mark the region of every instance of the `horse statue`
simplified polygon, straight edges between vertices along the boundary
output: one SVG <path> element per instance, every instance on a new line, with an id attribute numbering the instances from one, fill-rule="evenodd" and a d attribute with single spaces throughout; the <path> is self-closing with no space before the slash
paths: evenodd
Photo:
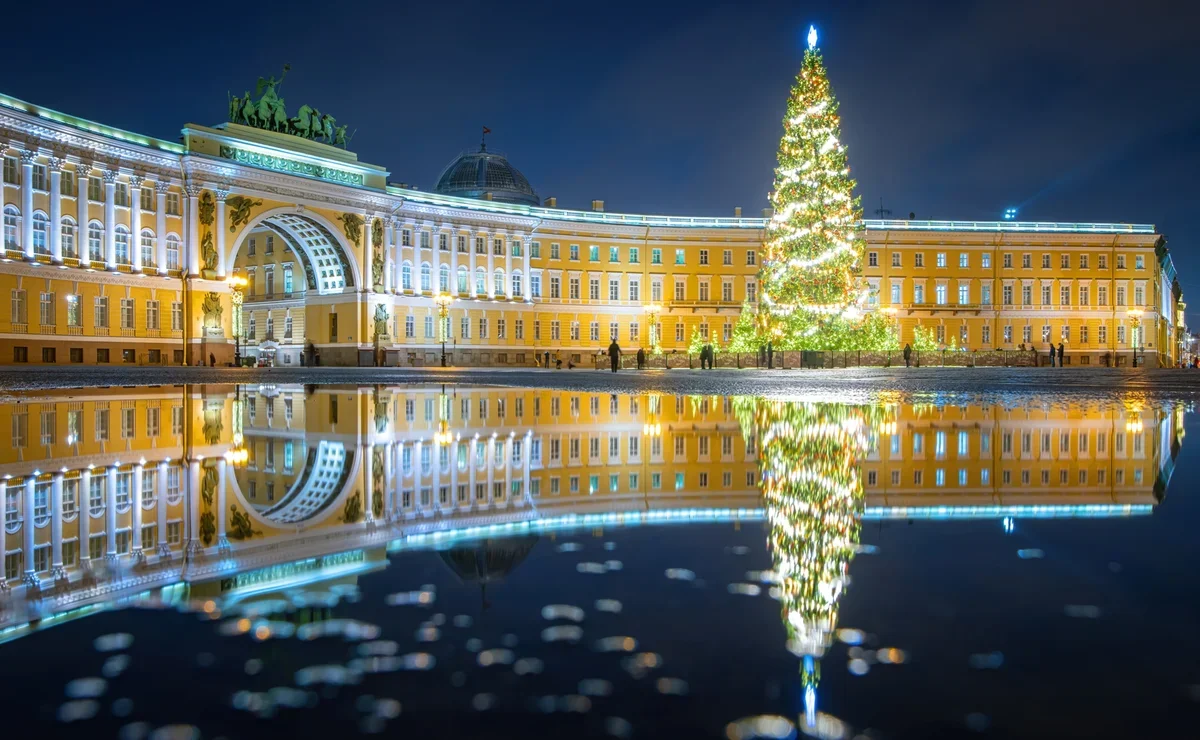
<path id="1" fill-rule="evenodd" d="M 250 126 L 258 126 L 258 118 L 255 104 L 247 90 L 242 100 L 242 107 L 240 123 Z"/>
<path id="2" fill-rule="evenodd" d="M 300 136 L 307 138 L 312 138 L 314 121 L 318 120 L 316 110 L 304 103 L 299 109 L 296 117 L 289 119 L 292 132 Z"/>
<path id="3" fill-rule="evenodd" d="M 288 115 L 287 117 L 285 102 L 283 98 L 278 98 L 277 103 L 274 108 L 273 114 L 272 125 L 273 130 L 286 133 L 288 130 Z"/>
<path id="4" fill-rule="evenodd" d="M 324 137 L 325 142 L 332 144 L 334 140 L 335 118 L 328 114 L 321 115 L 321 131 Z"/>

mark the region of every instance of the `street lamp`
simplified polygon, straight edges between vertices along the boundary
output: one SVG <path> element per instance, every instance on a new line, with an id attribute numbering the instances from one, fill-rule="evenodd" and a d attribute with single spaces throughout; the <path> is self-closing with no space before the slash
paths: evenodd
<path id="1" fill-rule="evenodd" d="M 242 354 L 241 349 L 244 332 L 243 323 L 243 292 L 248 284 L 248 279 L 241 275 L 233 274 L 226 279 L 231 291 L 231 298 L 233 311 L 235 344 L 235 366 L 242 367 Z"/>
<path id="2" fill-rule="evenodd" d="M 644 310 L 648 317 L 649 327 L 648 335 L 651 354 L 660 343 L 660 337 L 658 337 L 658 319 L 662 309 L 661 305 L 655 303 L 651 303 L 644 306 Z"/>
<path id="3" fill-rule="evenodd" d="M 1141 319 L 1145 310 L 1138 308 L 1128 308 L 1127 314 L 1131 322 L 1133 334 L 1131 343 L 1133 347 L 1133 366 L 1137 367 L 1138 351 L 1138 347 L 1141 343 L 1141 335 L 1140 331 Z"/>
<path id="4" fill-rule="evenodd" d="M 441 337 L 441 367 L 447 367 L 447 361 L 445 347 L 448 331 L 448 315 L 450 304 L 454 301 L 453 296 L 448 293 L 439 293 L 434 295 L 433 299 L 438 308 L 439 321 Z"/>

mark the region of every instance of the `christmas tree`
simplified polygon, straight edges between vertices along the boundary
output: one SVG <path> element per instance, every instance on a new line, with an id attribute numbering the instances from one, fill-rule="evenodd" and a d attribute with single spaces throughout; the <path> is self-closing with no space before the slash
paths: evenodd
<path id="1" fill-rule="evenodd" d="M 869 349 L 891 344 L 889 322 L 883 317 L 863 318 L 868 292 L 859 275 L 865 244 L 860 233 L 861 205 L 853 193 L 856 182 L 850 177 L 846 150 L 840 141 L 840 118 L 822 58 L 816 47 L 816 31 L 810 27 L 807 51 L 789 98 L 771 200 L 774 212 L 766 231 L 766 256 L 762 270 L 762 327 L 779 347 L 789 349 Z"/>

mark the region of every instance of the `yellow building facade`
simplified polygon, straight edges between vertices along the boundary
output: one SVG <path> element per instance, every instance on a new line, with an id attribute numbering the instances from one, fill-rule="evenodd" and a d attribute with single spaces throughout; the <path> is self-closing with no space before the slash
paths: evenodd
<path id="1" fill-rule="evenodd" d="M 459 156 L 432 193 L 390 183 L 388 170 L 359 161 L 353 152 L 291 134 L 233 123 L 184 126 L 181 143 L 152 139 L 0 96 L 0 139 L 4 168 L 0 202 L 4 225 L 0 283 L 9 311 L 0 313 L 0 362 L 22 364 L 227 364 L 244 357 L 286 365 L 426 365 L 449 364 L 532 366 L 548 352 L 566 362 L 585 362 L 615 339 L 625 349 L 659 347 L 683 355 L 696 334 L 727 344 L 742 307 L 757 303 L 764 218 L 704 218 L 607 213 L 599 200 L 588 211 L 563 209 L 548 197 L 544 206 L 508 160 L 485 151 Z M 1017 349 L 1063 343 L 1072 364 L 1131 361 L 1135 347 L 1152 364 L 1173 362 L 1182 331 L 1178 286 L 1160 235 L 1146 225 L 874 221 L 864 221 L 868 259 L 862 273 L 874 289 L 872 308 L 895 314 L 903 344 L 916 326 L 926 326 L 948 347 Z M 512 191 L 464 187 L 459 173 L 477 166 L 518 183 Z"/>

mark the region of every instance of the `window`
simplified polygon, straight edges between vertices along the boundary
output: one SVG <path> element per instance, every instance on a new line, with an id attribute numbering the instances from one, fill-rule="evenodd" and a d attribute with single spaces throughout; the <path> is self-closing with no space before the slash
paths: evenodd
<path id="1" fill-rule="evenodd" d="M 970 293 L 969 284 L 961 283 L 958 287 L 958 303 L 961 305 L 965 305 L 970 304 Z"/>
<path id="2" fill-rule="evenodd" d="M 1144 288 L 1140 286 L 1136 286 L 1134 290 L 1134 306 L 1140 307 L 1144 305 Z"/>
<path id="3" fill-rule="evenodd" d="M 651 264 L 656 265 L 662 265 L 662 250 L 659 248 L 652 248 L 651 253 Z"/>
<path id="4" fill-rule="evenodd" d="M 969 254 L 964 252 L 959 254 L 959 268 L 969 268 Z"/>
<path id="5" fill-rule="evenodd" d="M 102 202 L 104 199 L 104 189 L 102 181 L 100 177 L 88 176 L 88 200 L 95 202 Z"/>
<path id="6" fill-rule="evenodd" d="M 675 265 L 685 265 L 685 250 L 681 249 L 675 249 Z"/>
<path id="7" fill-rule="evenodd" d="M 936 253 L 936 266 L 939 268 L 945 268 L 947 265 L 946 253 Z"/>
<path id="8" fill-rule="evenodd" d="M 600 281 L 598 277 L 591 277 L 589 280 L 589 300 L 600 300 Z"/>
<path id="9" fill-rule="evenodd" d="M 640 260 L 639 255 L 639 248 L 635 247 L 629 247 L 629 264 L 639 264 Z"/>
<path id="10" fill-rule="evenodd" d="M 1145 269 L 1145 259 L 1143 255 L 1135 255 L 1135 269 L 1140 270 Z"/>
<path id="11" fill-rule="evenodd" d="M 1079 298 L 1079 306 L 1086 306 L 1090 305 L 1090 291 L 1089 287 L 1085 285 L 1081 285 L 1078 292 Z"/>
<path id="12" fill-rule="evenodd" d="M 1061 254 L 1060 257 L 1060 265 L 1061 269 L 1070 269 L 1070 254 Z"/>
<path id="13" fill-rule="evenodd" d="M 686 288 L 686 284 L 684 280 L 677 280 L 675 283 L 674 300 L 679 301 L 685 300 Z"/>
<path id="14" fill-rule="evenodd" d="M 992 287 L 990 283 L 984 283 L 981 287 L 981 305 L 992 305 Z"/>
<path id="15" fill-rule="evenodd" d="M 1022 287 L 1022 305 L 1032 305 L 1032 285 L 1026 282 Z"/>
<path id="16" fill-rule="evenodd" d="M 109 318 L 108 313 L 109 305 L 107 296 L 96 296 L 94 300 L 94 326 L 98 328 L 107 328 L 109 325 Z"/>
<path id="17" fill-rule="evenodd" d="M 49 222 L 47 216 L 43 213 L 39 211 L 35 211 L 33 215 L 33 245 L 35 254 L 47 255 L 50 253 L 48 243 Z"/>
<path id="18" fill-rule="evenodd" d="M 178 193 L 170 192 L 166 194 L 166 215 L 177 216 L 181 215 L 180 201 L 180 197 Z"/>
<path id="19" fill-rule="evenodd" d="M 913 286 L 913 300 L 914 304 L 923 304 L 925 301 L 924 288 L 924 284 L 918 284 Z"/>
<path id="20" fill-rule="evenodd" d="M 180 243 L 179 238 L 173 235 L 167 236 L 167 269 L 172 270 L 180 270 Z"/>
<path id="21" fill-rule="evenodd" d="M 878 252 L 868 252 L 868 265 L 871 267 L 878 267 Z"/>
<path id="22" fill-rule="evenodd" d="M 914 266 L 920 268 L 924 267 L 923 257 L 923 253 L 918 252 L 914 256 Z"/>
<path id="23" fill-rule="evenodd" d="M 1097 287 L 1097 306 L 1108 306 L 1108 287 L 1105 285 L 1101 285 Z"/>
<path id="24" fill-rule="evenodd" d="M 1118 286 L 1116 289 L 1116 306 L 1126 306 L 1126 288 L 1123 286 Z"/>
<path id="25" fill-rule="evenodd" d="M 40 324 L 44 326 L 53 326 L 55 323 L 55 293 L 41 292 L 39 303 L 39 316 Z"/>
<path id="26" fill-rule="evenodd" d="M 569 259 L 573 261 L 579 261 L 579 245 L 573 244 L 569 246 Z"/>
<path id="27" fill-rule="evenodd" d="M 991 342 L 991 335 L 990 337 L 991 328 L 990 324 L 984 323 L 981 328 L 981 343 L 986 348 Z"/>
<path id="28" fill-rule="evenodd" d="M 1013 340 L 1012 339 L 1012 325 L 1007 325 L 1003 327 L 1003 342 L 1006 344 L 1011 344 Z"/>
<path id="29" fill-rule="evenodd" d="M 1023 269 L 1031 269 L 1031 265 L 1032 255 L 1028 253 L 1022 254 L 1022 265 Z"/>
<path id="30" fill-rule="evenodd" d="M 569 277 L 569 299 L 576 300 L 580 298 L 580 279 L 577 277 Z"/>
<path id="31" fill-rule="evenodd" d="M 892 283 L 891 287 L 890 300 L 891 305 L 895 306 L 901 303 L 901 283 Z"/>
<path id="32" fill-rule="evenodd" d="M 1126 262 L 1125 255 L 1119 254 L 1116 258 L 1116 269 L 1121 270 L 1126 269 Z"/>
<path id="33" fill-rule="evenodd" d="M 558 276 L 552 275 L 550 278 L 550 298 L 557 299 L 561 297 L 560 283 L 562 279 Z"/>
<path id="34" fill-rule="evenodd" d="M 1027 344 L 1032 341 L 1032 326 L 1028 324 L 1022 327 L 1022 341 Z"/>
<path id="35" fill-rule="evenodd" d="M 159 301 L 147 301 L 146 308 L 146 328 L 150 330 L 159 330 Z"/>
<path id="36" fill-rule="evenodd" d="M 1071 291 L 1069 285 L 1060 285 L 1060 305 L 1065 306 L 1071 305 L 1070 296 Z"/>
<path id="37" fill-rule="evenodd" d="M 148 230 L 142 230 L 139 236 L 139 250 L 141 262 L 143 266 L 153 267 L 155 264 L 155 252 L 154 237 L 152 232 Z"/>
<path id="38" fill-rule="evenodd" d="M 69 258 L 78 258 L 78 254 L 76 248 L 76 230 L 74 221 L 69 218 L 63 218 L 61 225 L 61 235 L 60 239 L 62 252 L 63 256 Z"/>
<path id="39" fill-rule="evenodd" d="M 1042 269 L 1050 269 L 1051 265 L 1051 254 L 1042 254 Z"/>
<path id="40" fill-rule="evenodd" d="M 629 294 L 629 300 L 635 302 L 640 300 L 640 281 L 631 276 L 628 284 Z"/>
<path id="41" fill-rule="evenodd" d="M 987 269 L 991 268 L 991 255 L 985 252 L 981 256 L 981 267 Z"/>
<path id="42" fill-rule="evenodd" d="M 134 329 L 135 320 L 134 315 L 134 303 L 133 299 L 120 299 L 120 320 L 122 329 Z"/>
<path id="43" fill-rule="evenodd" d="M 1081 344 L 1087 344 L 1089 341 L 1089 327 L 1085 324 L 1080 327 L 1080 340 L 1079 340 Z"/>
<path id="44" fill-rule="evenodd" d="M 20 166 L 16 157 L 5 156 L 3 159 L 3 182 L 18 185 L 20 184 Z"/>
<path id="45" fill-rule="evenodd" d="M 172 302 L 171 307 L 172 314 L 171 325 L 171 331 L 181 331 L 183 320 L 182 303 L 178 302 Z"/>
<path id="46" fill-rule="evenodd" d="M 1097 256 L 1098 262 L 1098 269 L 1103 270 L 1107 270 L 1107 254 L 1101 254 Z"/>
<path id="47" fill-rule="evenodd" d="M 709 263 L 708 255 L 709 253 L 707 249 L 700 249 L 699 252 L 699 265 L 708 265 Z"/>
<path id="48" fill-rule="evenodd" d="M 1013 305 L 1013 285 L 1002 285 L 1002 301 L 1003 305 L 1009 306 Z"/>
<path id="49" fill-rule="evenodd" d="M 1107 326 L 1102 324 L 1098 328 L 1097 335 L 1098 343 L 1102 345 L 1107 344 Z"/>
<path id="50" fill-rule="evenodd" d="M 947 286 L 944 284 L 938 284 L 936 287 L 936 303 L 939 305 L 945 305 L 947 302 Z"/>
<path id="51" fill-rule="evenodd" d="M 892 267 L 902 267 L 901 261 L 902 257 L 900 252 L 893 252 L 891 261 Z"/>
<path id="52" fill-rule="evenodd" d="M 1042 285 L 1041 304 L 1045 306 L 1051 305 L 1051 286 L 1048 282 Z"/>

